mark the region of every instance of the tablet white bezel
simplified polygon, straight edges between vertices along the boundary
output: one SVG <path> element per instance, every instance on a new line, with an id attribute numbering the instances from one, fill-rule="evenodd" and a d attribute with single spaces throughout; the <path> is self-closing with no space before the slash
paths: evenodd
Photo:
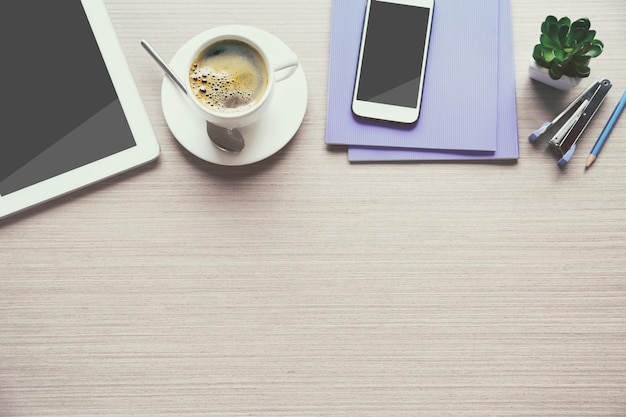
<path id="1" fill-rule="evenodd" d="M 160 151 L 159 145 L 129 67 L 106 8 L 102 0 L 80 0 L 87 17 L 132 133 L 136 146 L 117 153 L 22 189 L 0 197 L 0 218 L 10 215 L 118 174 L 156 159 Z"/>

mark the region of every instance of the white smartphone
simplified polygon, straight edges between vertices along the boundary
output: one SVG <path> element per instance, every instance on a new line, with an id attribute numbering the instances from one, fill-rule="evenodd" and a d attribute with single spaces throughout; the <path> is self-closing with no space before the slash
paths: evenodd
<path id="1" fill-rule="evenodd" d="M 415 123 L 419 116 L 434 6 L 434 0 L 368 0 L 362 32 L 361 43 L 352 106 L 353 112 L 358 116 L 402 123 Z"/>

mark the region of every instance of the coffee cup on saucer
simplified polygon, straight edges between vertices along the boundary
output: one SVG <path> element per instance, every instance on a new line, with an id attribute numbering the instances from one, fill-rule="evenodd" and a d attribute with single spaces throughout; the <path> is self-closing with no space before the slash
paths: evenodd
<path id="1" fill-rule="evenodd" d="M 283 56 L 288 57 L 288 65 L 298 61 L 294 52 L 286 43 L 272 34 L 253 26 L 225 25 L 211 28 L 197 34 L 182 44 L 171 59 L 169 65 L 179 82 L 174 82 L 168 77 L 164 77 L 161 88 L 161 101 L 163 112 L 167 125 L 177 141 L 188 151 L 199 158 L 211 163 L 227 166 L 240 166 L 255 163 L 265 159 L 278 152 L 293 139 L 305 116 L 308 100 L 308 91 L 306 77 L 302 63 L 290 66 L 276 73 L 267 72 L 274 77 L 270 100 L 258 115 L 261 119 L 236 129 L 245 139 L 245 146 L 238 152 L 224 152 L 224 148 L 219 144 L 209 130 L 211 124 L 207 120 L 204 110 L 200 111 L 190 97 L 190 85 L 185 79 L 191 72 L 192 59 L 214 39 L 234 34 L 243 34 L 249 42 L 259 46 L 267 58 L 268 68 L 279 68 L 278 59 Z M 219 127 L 224 131 L 230 130 Z"/>
<path id="2" fill-rule="evenodd" d="M 243 26 L 230 26 L 214 32 L 188 55 L 187 62 L 188 71 L 184 80 L 193 109 L 208 122 L 227 129 L 233 129 L 245 127 L 259 120 L 270 107 L 277 83 L 288 78 L 296 72 L 299 64 L 298 57 L 290 49 L 268 51 L 254 40 L 254 30 Z"/>

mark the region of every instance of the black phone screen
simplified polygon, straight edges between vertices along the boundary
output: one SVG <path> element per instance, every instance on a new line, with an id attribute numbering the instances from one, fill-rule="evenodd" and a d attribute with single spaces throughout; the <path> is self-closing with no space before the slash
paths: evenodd
<path id="1" fill-rule="evenodd" d="M 397 4 L 373 0 L 371 3 L 362 55 L 360 79 L 357 91 L 357 100 L 366 101 L 412 108 L 417 107 L 428 28 L 429 17 L 432 10 L 428 8 Z"/>

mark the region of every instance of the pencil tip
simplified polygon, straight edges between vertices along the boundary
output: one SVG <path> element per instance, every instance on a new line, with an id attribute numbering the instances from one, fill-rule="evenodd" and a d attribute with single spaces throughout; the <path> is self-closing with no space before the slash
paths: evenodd
<path id="1" fill-rule="evenodd" d="M 595 156 L 591 154 L 591 155 L 588 156 L 586 163 L 585 169 L 588 169 L 594 162 L 596 158 Z"/>

